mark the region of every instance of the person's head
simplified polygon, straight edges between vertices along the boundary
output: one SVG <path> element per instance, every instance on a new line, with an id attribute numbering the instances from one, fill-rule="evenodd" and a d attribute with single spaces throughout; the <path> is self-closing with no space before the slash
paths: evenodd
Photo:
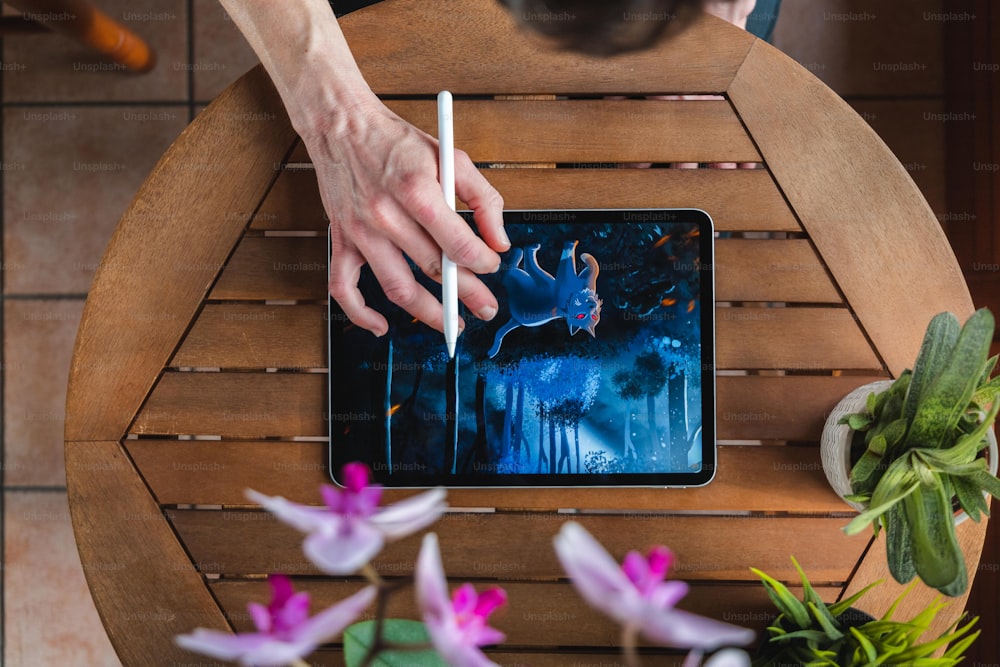
<path id="1" fill-rule="evenodd" d="M 499 0 L 522 26 L 551 38 L 561 47 L 593 54 L 607 55 L 649 47 L 669 32 L 678 31 L 703 8 L 703 0 Z"/>

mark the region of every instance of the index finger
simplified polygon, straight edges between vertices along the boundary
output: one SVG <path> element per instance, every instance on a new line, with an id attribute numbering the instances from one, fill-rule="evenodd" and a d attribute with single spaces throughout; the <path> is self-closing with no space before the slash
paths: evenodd
<path id="1" fill-rule="evenodd" d="M 499 255 L 477 236 L 461 216 L 454 212 L 445 201 L 438 182 L 431 179 L 420 179 L 402 193 L 399 201 L 402 208 L 420 224 L 441 248 L 448 257 L 458 265 L 466 267 L 476 273 L 492 273 L 498 269 L 500 262 Z M 406 243 L 406 239 L 399 239 L 398 243 L 402 248 Z M 456 191 L 458 191 L 458 172 L 456 168 Z"/>
<path id="2" fill-rule="evenodd" d="M 503 200 L 500 194 L 479 171 L 465 152 L 457 150 L 455 157 L 455 175 L 456 195 L 471 208 L 478 229 L 482 237 L 493 250 L 500 252 L 508 250 L 511 244 L 504 229 L 503 210 Z"/>

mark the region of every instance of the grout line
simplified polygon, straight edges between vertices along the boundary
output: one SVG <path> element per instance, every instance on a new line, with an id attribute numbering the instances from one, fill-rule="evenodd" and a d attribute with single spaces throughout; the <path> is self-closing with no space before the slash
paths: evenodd
<path id="1" fill-rule="evenodd" d="M 70 108 L 74 107 L 97 108 L 118 108 L 131 106 L 142 107 L 160 107 L 164 106 L 183 107 L 188 104 L 188 100 L 145 100 L 97 101 L 41 101 L 3 102 L 5 108 Z"/>
<path id="2" fill-rule="evenodd" d="M 87 297 L 87 293 L 17 293 L 13 294 L 7 294 L 3 295 L 3 299 L 7 301 L 25 301 L 30 300 L 53 301 L 78 300 L 85 300 Z M 0 188 L 2 188 L 2 183 L 0 183 Z"/>
<path id="3" fill-rule="evenodd" d="M 194 28 L 195 14 L 194 0 L 187 0 L 186 4 L 187 8 L 187 58 L 189 64 L 195 65 L 195 30 Z M 192 122 L 195 117 L 195 69 L 193 66 L 188 69 L 187 76 L 187 95 L 188 123 Z"/>
<path id="4" fill-rule="evenodd" d="M 10 485 L 4 487 L 4 492 L 9 493 L 13 492 L 20 493 L 67 493 L 68 490 L 66 486 L 29 485 L 22 485 L 8 486 Z"/>
<path id="5" fill-rule="evenodd" d="M 5 415 L 6 408 L 5 397 L 6 358 L 5 354 L 6 344 L 4 282 L 5 274 L 4 264 L 6 259 L 4 242 L 5 184 L 5 173 L 0 169 L 0 566 L 2 570 L 0 574 L 0 667 L 5 664 L 7 640 L 6 631 L 6 612 L 5 605 L 7 585 L 6 576 L 6 501 L 5 490 L 6 486 Z M 0 117 L 0 162 L 6 155 L 5 148 L 4 123 Z M 5 91 L 3 71 L 0 69 L 0 103 L 4 98 Z M 3 54 L 4 40 L 0 37 L 0 54 Z M 3 109 L 7 105 L 0 104 Z"/>

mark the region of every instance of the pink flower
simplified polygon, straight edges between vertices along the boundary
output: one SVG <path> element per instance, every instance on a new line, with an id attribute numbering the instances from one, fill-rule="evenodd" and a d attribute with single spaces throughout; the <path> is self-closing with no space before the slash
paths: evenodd
<path id="1" fill-rule="evenodd" d="M 493 611 L 506 602 L 506 593 L 500 588 L 494 587 L 478 595 L 471 584 L 464 584 L 449 598 L 436 535 L 431 533 L 424 536 L 416 567 L 415 580 L 417 601 L 434 646 L 445 661 L 454 667 L 483 667 L 497 665 L 483 654 L 479 647 L 503 642 L 506 637 L 503 633 L 487 625 L 487 619 Z"/>
<path id="2" fill-rule="evenodd" d="M 345 488 L 340 489 L 326 484 L 320 489 L 326 507 L 299 505 L 279 496 L 268 496 L 249 489 L 246 494 L 249 499 L 260 504 L 282 521 L 307 534 L 302 550 L 312 563 L 327 574 L 342 575 L 355 573 L 380 552 L 387 540 L 395 540 L 418 531 L 437 520 L 446 508 L 444 488 L 436 488 L 384 508 L 378 507 L 382 492 L 381 485 L 368 485 L 369 471 L 364 464 L 352 463 L 344 467 Z"/>
<path id="3" fill-rule="evenodd" d="M 238 661 L 244 665 L 268 666 L 289 664 L 315 651 L 319 645 L 336 637 L 368 607 L 376 596 L 376 589 L 371 585 L 311 618 L 308 616 L 310 600 L 307 592 L 294 593 L 289 579 L 282 575 L 272 575 L 269 579 L 272 589 L 272 602 L 266 607 L 257 603 L 249 603 L 248 610 L 258 632 L 235 634 L 199 628 L 190 634 L 176 636 L 175 641 L 182 648 L 223 660 Z"/>
<path id="4" fill-rule="evenodd" d="M 675 609 L 675 605 L 687 594 L 688 586 L 682 581 L 664 581 L 673 560 L 673 554 L 664 546 L 654 547 L 646 558 L 634 551 L 629 553 L 620 567 L 607 551 L 581 526 L 574 522 L 566 522 L 555 539 L 555 548 L 560 561 L 580 594 L 591 606 L 610 616 L 627 628 L 634 628 L 650 640 L 672 647 L 710 650 L 727 645 L 746 645 L 754 639 L 754 631 Z"/>

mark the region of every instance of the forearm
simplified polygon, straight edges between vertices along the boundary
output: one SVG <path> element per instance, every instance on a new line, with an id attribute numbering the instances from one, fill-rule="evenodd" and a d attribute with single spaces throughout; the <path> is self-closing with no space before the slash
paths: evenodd
<path id="1" fill-rule="evenodd" d="M 376 100 L 356 64 L 327 0 L 219 0 L 243 34 L 271 77 L 286 107 L 294 128 L 304 137 L 322 135 L 339 135 L 346 131 L 353 112 Z"/>

